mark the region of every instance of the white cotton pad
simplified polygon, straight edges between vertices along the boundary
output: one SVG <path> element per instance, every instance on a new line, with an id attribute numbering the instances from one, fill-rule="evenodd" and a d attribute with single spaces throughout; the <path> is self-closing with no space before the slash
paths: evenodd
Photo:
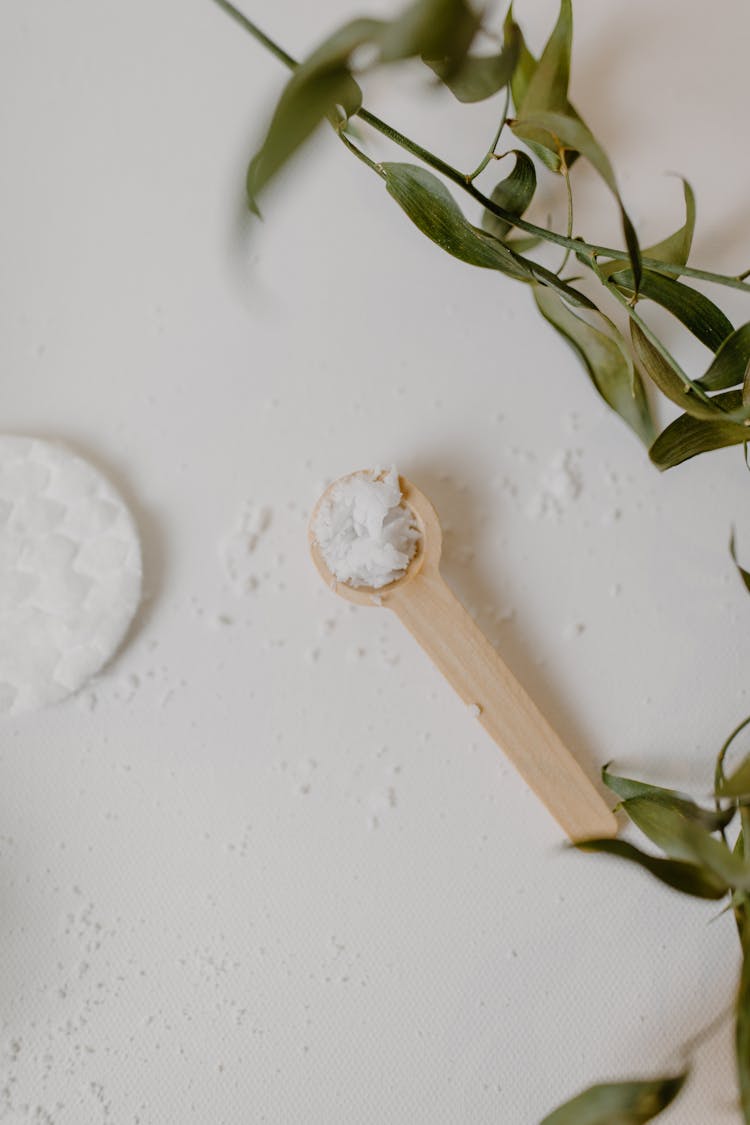
<path id="1" fill-rule="evenodd" d="M 28 437 L 0 434 L 0 712 L 14 714 L 43 707 L 76 691 L 111 658 L 120 644 L 137 609 L 141 594 L 142 566 L 138 533 L 129 511 L 110 483 L 92 466 L 62 446 Z"/>

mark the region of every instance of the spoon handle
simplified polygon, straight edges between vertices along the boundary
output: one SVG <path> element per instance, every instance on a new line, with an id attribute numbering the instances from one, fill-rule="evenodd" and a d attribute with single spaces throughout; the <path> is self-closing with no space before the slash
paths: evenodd
<path id="1" fill-rule="evenodd" d="M 424 569 L 411 581 L 390 591 L 387 602 L 467 705 L 478 705 L 478 719 L 572 840 L 616 835 L 618 822 L 588 777 L 439 574 L 438 569 Z"/>

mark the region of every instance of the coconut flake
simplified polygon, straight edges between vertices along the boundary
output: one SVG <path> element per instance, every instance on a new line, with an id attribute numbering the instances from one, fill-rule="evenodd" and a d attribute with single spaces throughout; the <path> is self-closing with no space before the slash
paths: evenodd
<path id="1" fill-rule="evenodd" d="M 411 513 L 403 503 L 398 474 L 394 467 L 384 474 L 378 470 L 356 473 L 338 482 L 329 490 L 320 506 L 314 525 L 313 532 L 324 561 L 335 579 L 354 587 L 366 586 L 377 590 L 402 577 L 414 555 L 421 535 Z"/>

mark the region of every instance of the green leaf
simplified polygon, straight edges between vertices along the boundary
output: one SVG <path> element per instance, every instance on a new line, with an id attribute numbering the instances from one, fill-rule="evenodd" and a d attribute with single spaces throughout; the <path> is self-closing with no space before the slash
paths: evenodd
<path id="1" fill-rule="evenodd" d="M 572 118 L 561 112 L 539 111 L 532 114 L 527 113 L 524 105 L 524 110 L 512 124 L 513 132 L 525 139 L 530 138 L 546 144 L 555 151 L 570 150 L 578 151 L 584 154 L 619 201 L 619 193 L 613 168 L 606 154 L 583 122 Z"/>
<path id="2" fill-rule="evenodd" d="M 570 70 L 570 56 L 572 41 L 572 6 L 570 0 L 562 0 L 558 20 L 539 60 L 530 54 L 519 28 L 520 40 L 519 60 L 511 83 L 514 104 L 517 115 L 540 111 L 553 111 L 562 113 L 577 121 L 581 120 L 576 110 L 568 100 L 567 93 Z M 527 138 L 526 143 L 552 172 L 561 171 L 561 158 L 557 147 L 546 138 L 536 140 Z M 579 154 L 571 149 L 567 157 L 567 164 L 570 168 Z M 506 28 L 512 20 L 512 4 L 506 19 Z"/>
<path id="3" fill-rule="evenodd" d="M 632 358 L 617 327 L 603 314 L 598 314 L 605 331 L 593 326 L 576 314 L 552 291 L 535 287 L 534 295 L 541 313 L 568 342 L 580 357 L 598 391 L 607 404 L 623 418 L 646 444 L 653 442 L 654 428 L 647 401 L 640 378 L 634 369 Z"/>
<path id="4" fill-rule="evenodd" d="M 750 430 L 744 425 L 727 420 L 718 415 L 713 419 L 699 419 L 684 413 L 670 424 L 657 438 L 649 452 L 650 459 L 661 471 L 673 467 L 699 454 L 745 442 L 750 436 Z M 743 407 L 741 391 L 728 391 L 714 397 L 712 401 L 721 406 L 726 413 L 739 410 Z"/>
<path id="5" fill-rule="evenodd" d="M 345 23 L 319 44 L 311 54 L 297 66 L 287 87 L 298 84 L 304 86 L 309 82 L 314 82 L 318 75 L 329 70 L 349 65 L 353 53 L 365 44 L 378 41 L 387 25 L 384 21 L 363 17 Z M 354 115 L 362 104 L 362 94 L 356 83 L 352 83 L 350 98 L 340 103 L 350 117 Z"/>
<path id="6" fill-rule="evenodd" d="M 530 250 L 538 246 L 542 240 L 540 237 L 529 235 L 528 236 L 508 237 L 503 240 L 508 247 L 518 254 L 525 254 Z M 582 304 L 588 306 L 590 302 L 577 300 L 574 303 L 578 305 Z M 570 278 L 571 281 L 576 280 L 580 280 L 580 278 Z"/>
<path id="7" fill-rule="evenodd" d="M 642 368 L 664 395 L 686 411 L 690 416 L 700 419 L 710 419 L 723 416 L 725 412 L 711 402 L 705 402 L 686 384 L 682 375 L 652 343 L 646 336 L 638 324 L 632 321 L 630 325 L 631 337 L 636 357 Z"/>
<path id="8" fill-rule="evenodd" d="M 527 154 L 520 150 L 511 150 L 516 162 L 510 174 L 498 183 L 493 190 L 490 197 L 492 202 L 514 216 L 519 217 L 523 215 L 531 202 L 537 186 L 537 178 L 534 164 Z M 489 211 L 485 209 L 482 220 L 483 229 L 505 242 L 507 234 L 513 229 L 512 224 Z"/>
<path id="9" fill-rule="evenodd" d="M 686 265 L 692 245 L 695 223 L 695 199 L 693 191 L 688 181 L 681 176 L 685 200 L 686 218 L 684 225 L 676 232 L 658 243 L 642 250 L 642 257 L 682 266 Z M 605 279 L 627 267 L 628 262 L 620 257 L 599 266 L 599 272 Z M 652 270 L 658 267 L 650 266 Z"/>
<path id="10" fill-rule="evenodd" d="M 724 810 L 706 810 L 699 806 L 687 796 L 675 790 L 661 787 L 627 778 L 616 776 L 605 766 L 602 771 L 602 779 L 609 788 L 625 801 L 632 798 L 640 798 L 647 799 L 673 810 L 687 819 L 699 824 L 710 832 L 724 830 L 733 818 L 736 810 L 732 808 Z"/>
<path id="11" fill-rule="evenodd" d="M 639 296 L 653 301 L 668 310 L 694 335 L 714 353 L 734 330 L 733 325 L 719 307 L 702 293 L 671 277 L 664 276 L 648 268 L 643 271 L 638 291 Z M 628 270 L 611 275 L 608 281 L 627 293 L 635 293 L 635 285 L 632 271 Z"/>
<path id="12" fill-rule="evenodd" d="M 398 18 L 384 26 L 379 42 L 381 62 L 388 63 L 416 56 L 443 60 L 449 72 L 458 72 L 463 62 L 481 23 L 481 14 L 472 8 L 463 0 L 414 0 Z"/>
<path id="13" fill-rule="evenodd" d="M 304 82 L 292 79 L 278 103 L 262 147 L 250 163 L 247 175 L 247 193 L 251 208 L 257 210 L 257 197 L 287 161 L 336 107 L 347 103 L 352 106 L 352 79 L 348 68 L 344 65 L 318 72 L 313 79 Z"/>
<path id="14" fill-rule="evenodd" d="M 680 1092 L 687 1078 L 687 1072 L 675 1076 L 651 1080 L 622 1082 L 592 1086 L 543 1119 L 541 1125 L 643 1125 L 652 1120 L 673 1102 Z"/>
<path id="15" fill-rule="evenodd" d="M 511 79 L 511 91 L 516 112 L 520 112 L 529 84 L 539 63 L 529 50 L 522 32 L 518 24 L 513 19 L 513 6 L 511 2 L 504 24 L 504 36 L 511 34 L 517 35 L 519 43 L 519 51 L 517 64 Z"/>
<path id="16" fill-rule="evenodd" d="M 469 55 L 457 66 L 449 59 L 424 59 L 426 63 L 461 103 L 475 103 L 489 98 L 508 85 L 514 73 L 520 53 L 521 35 L 517 25 L 511 23 L 505 27 L 503 48 L 499 54 L 486 56 Z"/>
<path id="17" fill-rule="evenodd" d="M 250 164 L 247 175 L 247 192 L 251 208 L 257 211 L 256 200 L 258 195 L 302 144 L 306 141 L 326 117 L 336 119 L 340 107 L 348 118 L 356 113 L 362 105 L 361 89 L 352 76 L 349 66 L 350 55 L 360 46 L 377 38 L 384 26 L 380 20 L 359 19 L 346 24 L 327 39 L 305 60 L 296 69 L 283 91 L 277 104 L 263 144 Z"/>
<path id="18" fill-rule="evenodd" d="M 636 290 L 639 286 L 642 271 L 639 246 L 635 230 L 623 204 L 612 165 L 607 155 L 583 121 L 560 112 L 527 112 L 528 95 L 522 111 L 511 127 L 516 135 L 527 141 L 533 141 L 561 153 L 566 150 L 577 152 L 586 157 L 610 189 L 618 204 Z"/>
<path id="19" fill-rule="evenodd" d="M 567 96 L 569 83 L 572 40 L 572 0 L 561 0 L 560 10 L 556 24 L 528 83 L 523 100 L 523 115 L 543 111 L 567 112 L 568 104 Z"/>
<path id="20" fill-rule="evenodd" d="M 531 274 L 501 242 L 470 224 L 443 183 L 431 173 L 416 165 L 397 163 L 386 163 L 382 165 L 385 172 L 387 190 L 416 226 L 430 239 L 451 255 L 474 266 L 497 270 L 521 280 L 531 281 Z"/>
<path id="21" fill-rule="evenodd" d="M 682 266 L 687 265 L 694 235 L 696 212 L 694 191 L 687 179 L 681 177 L 685 201 L 686 215 L 685 224 L 673 234 L 643 251 L 643 256 L 670 264 Z"/>
<path id="22" fill-rule="evenodd" d="M 724 770 L 724 763 L 729 750 L 737 738 L 750 724 L 750 716 L 746 716 L 733 730 L 723 744 L 717 756 L 715 771 L 715 796 L 742 798 L 750 796 L 750 758 L 746 759 L 731 778 L 727 779 Z M 744 831 L 747 814 L 744 804 L 740 809 Z"/>
<path id="23" fill-rule="evenodd" d="M 711 874 L 731 887 L 742 890 L 750 890 L 750 865 L 740 858 L 733 855 L 724 842 L 715 838 L 701 825 L 665 803 L 659 803 L 645 797 L 635 797 L 624 800 L 622 807 L 636 826 L 671 859 L 686 861 L 702 868 L 705 874 Z"/>
<path id="24" fill-rule="evenodd" d="M 747 591 L 750 592 L 750 572 L 741 567 L 737 559 L 735 544 L 735 534 L 733 529 L 731 534 L 729 547 L 731 556 L 740 577 Z M 747 791 L 750 792 L 750 786 Z"/>
<path id="25" fill-rule="evenodd" d="M 718 796 L 725 798 L 733 798 L 737 799 L 750 797 L 750 758 L 748 756 L 729 778 L 724 778 L 718 790 Z"/>
<path id="26" fill-rule="evenodd" d="M 635 797 L 655 797 L 682 801 L 685 796 L 678 791 L 613 774 L 609 768 L 612 763 L 607 763 L 602 769 L 602 780 L 607 787 L 623 800 Z"/>
<path id="27" fill-rule="evenodd" d="M 553 286 L 570 300 L 586 307 L 593 307 L 589 299 L 538 264 L 514 252 L 502 242 L 468 222 L 445 185 L 433 174 L 418 166 L 399 163 L 386 163 L 382 165 L 385 174 L 387 190 L 421 232 L 451 255 L 471 265 L 499 271 L 524 282 L 536 280 L 545 285 Z"/>
<path id="28" fill-rule="evenodd" d="M 705 390 L 720 390 L 727 389 L 740 385 L 744 382 L 750 359 L 750 323 L 746 323 L 738 328 L 723 341 L 706 373 L 698 382 Z"/>
<path id="29" fill-rule="evenodd" d="M 685 894 L 703 899 L 718 900 L 730 891 L 729 884 L 712 873 L 697 865 L 677 860 L 665 859 L 647 854 L 625 841 L 618 839 L 604 838 L 577 842 L 575 846 L 581 850 L 610 854 L 641 866 L 663 883 Z"/>

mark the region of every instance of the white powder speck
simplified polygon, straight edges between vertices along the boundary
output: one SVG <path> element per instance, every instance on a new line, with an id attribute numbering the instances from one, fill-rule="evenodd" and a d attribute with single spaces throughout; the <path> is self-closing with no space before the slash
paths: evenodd
<path id="1" fill-rule="evenodd" d="M 129 703 L 134 699 L 140 685 L 140 677 L 135 674 L 131 674 L 126 677 L 120 677 L 115 682 L 113 693 L 114 698 L 120 702 Z"/>
<path id="2" fill-rule="evenodd" d="M 471 715 L 476 718 L 480 717 L 482 713 L 482 709 L 480 705 L 476 703 L 473 703 L 469 705 L 468 709 Z"/>
<path id="3" fill-rule="evenodd" d="M 234 530 L 226 537 L 221 545 L 221 553 L 225 572 L 235 593 L 245 595 L 255 590 L 259 584 L 255 554 L 263 536 L 268 531 L 272 521 L 272 510 L 268 507 L 254 505 L 246 502 L 240 510 Z"/>
<path id="4" fill-rule="evenodd" d="M 327 566 L 336 579 L 355 587 L 367 586 L 377 589 L 387 585 L 403 575 L 414 555 L 420 536 L 411 513 L 402 502 L 398 473 L 393 467 L 386 473 L 368 471 L 350 475 L 334 485 L 325 496 L 320 506 L 313 530 L 319 548 Z"/>
<path id="5" fill-rule="evenodd" d="M 500 624 L 512 621 L 515 617 L 515 607 L 509 606 L 503 608 L 499 608 L 494 612 L 493 617 L 496 624 Z"/>
<path id="6" fill-rule="evenodd" d="M 576 454 L 569 449 L 554 458 L 540 476 L 539 487 L 527 506 L 527 514 L 532 518 L 559 518 L 567 508 L 580 497 L 583 486 L 582 476 Z"/>

